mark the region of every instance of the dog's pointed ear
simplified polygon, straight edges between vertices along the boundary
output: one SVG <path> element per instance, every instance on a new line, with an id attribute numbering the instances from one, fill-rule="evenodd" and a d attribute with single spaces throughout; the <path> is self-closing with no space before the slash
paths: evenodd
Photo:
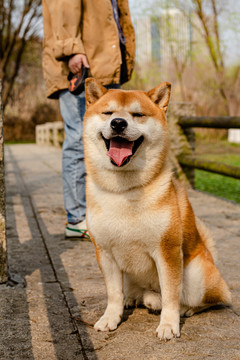
<path id="1" fill-rule="evenodd" d="M 147 94 L 154 103 L 155 103 L 166 112 L 168 107 L 170 97 L 171 89 L 171 85 L 169 82 L 165 82 L 163 83 L 162 83 L 158 86 L 148 92 Z"/>
<path id="2" fill-rule="evenodd" d="M 94 103 L 107 92 L 107 89 L 99 83 L 93 78 L 87 78 L 85 81 L 85 89 L 86 105 L 87 107 Z"/>

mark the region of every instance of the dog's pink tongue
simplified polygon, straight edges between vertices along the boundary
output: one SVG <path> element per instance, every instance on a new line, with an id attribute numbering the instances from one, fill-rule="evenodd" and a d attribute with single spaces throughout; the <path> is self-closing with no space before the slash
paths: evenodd
<path id="1" fill-rule="evenodd" d="M 114 138 L 110 140 L 110 146 L 109 150 L 107 154 L 117 166 L 121 166 L 128 156 L 132 155 L 132 152 L 133 142 L 121 139 L 121 140 Z"/>

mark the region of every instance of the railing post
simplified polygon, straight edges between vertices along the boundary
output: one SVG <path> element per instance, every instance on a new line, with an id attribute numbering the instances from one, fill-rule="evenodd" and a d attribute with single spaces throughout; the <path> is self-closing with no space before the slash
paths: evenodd
<path id="1" fill-rule="evenodd" d="M 61 147 L 64 141 L 64 125 L 62 121 L 58 121 L 56 122 L 49 122 L 39 125 L 37 125 L 35 130 L 36 140 L 37 145 L 45 145 L 50 146 Z"/>
<path id="2" fill-rule="evenodd" d="M 4 283 L 8 280 L 7 269 L 7 257 L 6 234 L 6 220 L 5 199 L 5 191 L 4 168 L 4 150 L 3 127 L 3 116 L 2 93 L 2 81 L 0 78 L 0 283 Z"/>
<path id="3" fill-rule="evenodd" d="M 178 160 L 182 154 L 187 154 L 192 156 L 195 150 L 195 134 L 193 128 L 183 129 L 178 123 L 179 117 L 186 116 L 195 116 L 194 104 L 185 102 L 183 103 L 170 103 L 169 110 L 167 117 L 169 126 L 169 130 L 171 149 L 171 159 L 173 159 L 174 165 L 174 170 L 177 177 L 186 182 L 190 183 L 191 186 L 194 187 L 194 168 L 190 168 L 185 166 L 180 167 Z"/>

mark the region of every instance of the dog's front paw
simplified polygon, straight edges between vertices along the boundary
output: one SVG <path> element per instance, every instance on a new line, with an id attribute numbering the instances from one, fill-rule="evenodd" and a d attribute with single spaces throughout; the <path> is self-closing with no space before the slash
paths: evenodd
<path id="1" fill-rule="evenodd" d="M 95 323 L 94 328 L 95 330 L 100 331 L 112 331 L 116 329 L 121 320 L 121 316 L 120 315 L 116 317 L 117 316 L 113 316 L 105 315 L 105 314 Z"/>
<path id="2" fill-rule="evenodd" d="M 179 323 L 175 323 L 171 324 L 169 323 L 165 323 L 161 324 L 160 322 L 160 324 L 156 330 L 156 334 L 160 339 L 161 340 L 165 340 L 165 341 L 169 340 L 173 338 L 180 337 L 180 334 Z"/>

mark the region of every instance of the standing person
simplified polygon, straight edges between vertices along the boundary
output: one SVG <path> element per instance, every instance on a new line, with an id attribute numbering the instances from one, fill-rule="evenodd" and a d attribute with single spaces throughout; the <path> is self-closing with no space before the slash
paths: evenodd
<path id="1" fill-rule="evenodd" d="M 43 69 L 46 86 L 47 97 L 59 100 L 61 113 L 65 126 L 65 139 L 62 151 L 62 171 L 64 202 L 68 220 L 65 231 L 66 237 L 88 237 L 85 221 L 86 206 L 85 197 L 85 173 L 82 134 L 83 134 L 83 119 L 85 112 L 85 94 L 84 90 L 80 95 L 73 95 L 68 89 L 69 84 L 68 79 L 69 72 L 75 74 L 81 72 L 82 65 L 89 69 L 89 73 L 103 85 L 109 88 L 118 88 L 122 84 L 130 79 L 134 64 L 135 44 L 135 35 L 129 12 L 128 0 L 47 0 L 43 0 L 44 41 L 43 46 Z"/>

